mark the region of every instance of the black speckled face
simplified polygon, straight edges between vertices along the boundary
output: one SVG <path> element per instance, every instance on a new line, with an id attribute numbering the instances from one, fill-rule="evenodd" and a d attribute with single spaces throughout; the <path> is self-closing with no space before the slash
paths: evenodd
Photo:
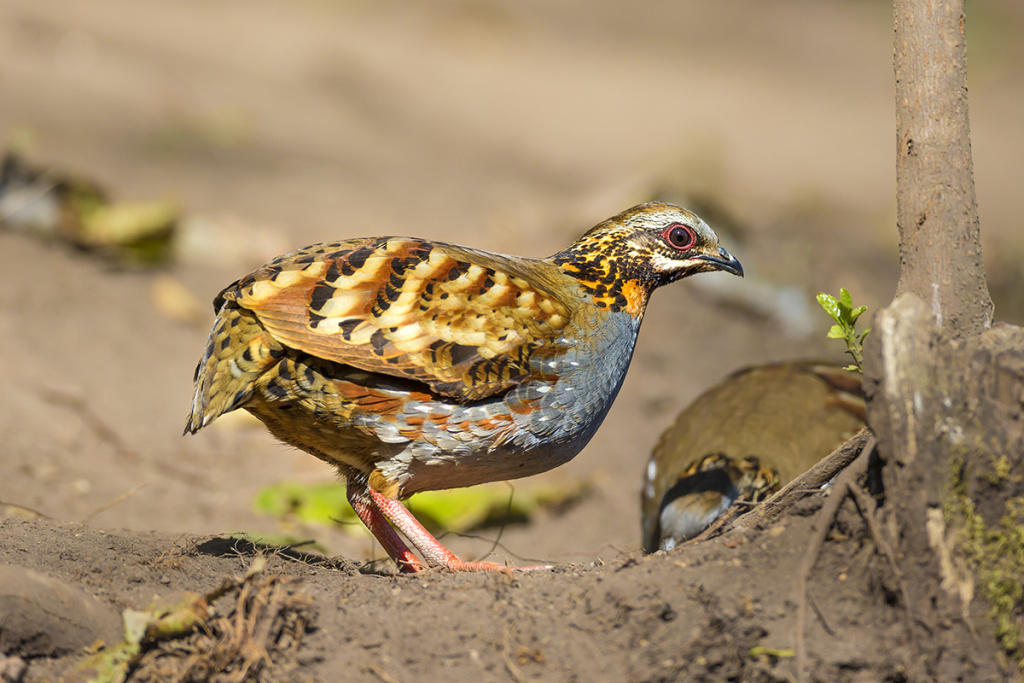
<path id="1" fill-rule="evenodd" d="M 578 281 L 593 297 L 596 305 L 614 310 L 624 310 L 637 317 L 641 315 L 651 292 L 658 287 L 700 272 L 722 270 L 742 276 L 742 268 L 738 261 L 719 245 L 718 237 L 704 221 L 690 211 L 674 205 L 661 203 L 649 203 L 634 207 L 594 227 L 567 249 L 550 258 Z"/>

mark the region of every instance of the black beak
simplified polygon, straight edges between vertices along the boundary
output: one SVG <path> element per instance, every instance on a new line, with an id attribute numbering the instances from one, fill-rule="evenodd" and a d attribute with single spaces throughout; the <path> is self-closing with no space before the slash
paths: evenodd
<path id="1" fill-rule="evenodd" d="M 726 250 L 720 246 L 718 249 L 718 256 L 706 255 L 707 254 L 696 257 L 711 264 L 717 269 L 725 271 L 741 277 L 744 275 L 743 268 L 739 261 Z"/>

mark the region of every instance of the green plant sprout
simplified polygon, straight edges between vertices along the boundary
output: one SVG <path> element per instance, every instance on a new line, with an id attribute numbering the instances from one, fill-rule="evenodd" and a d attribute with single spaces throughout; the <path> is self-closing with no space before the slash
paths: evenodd
<path id="1" fill-rule="evenodd" d="M 867 310 L 867 306 L 852 307 L 852 299 L 850 294 L 845 288 L 841 288 L 839 300 L 824 292 L 817 294 L 817 301 L 836 323 L 829 330 L 827 337 L 846 340 L 847 350 L 855 362 L 844 369 L 863 373 L 863 341 L 871 330 L 867 329 L 859 334 L 856 329 L 856 320 Z"/>

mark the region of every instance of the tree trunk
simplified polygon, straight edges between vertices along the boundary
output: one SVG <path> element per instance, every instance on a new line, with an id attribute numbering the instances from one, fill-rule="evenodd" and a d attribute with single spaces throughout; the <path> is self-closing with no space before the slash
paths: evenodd
<path id="1" fill-rule="evenodd" d="M 976 199 L 974 192 L 967 103 L 963 0 L 895 0 L 895 55 L 897 134 L 897 219 L 900 236 L 901 273 L 894 302 L 877 314 L 865 348 L 865 385 L 868 395 L 868 423 L 878 441 L 885 492 L 884 519 L 905 589 L 907 667 L 912 679 L 963 680 L 964 663 L 989 650 L 993 668 L 973 680 L 1000 677 L 998 661 L 1006 662 L 1005 653 L 1019 661 L 1024 649 L 1020 626 L 1024 607 L 1024 535 L 1014 532 L 1024 504 L 1024 418 L 1024 330 L 1005 325 L 990 330 L 992 308 L 983 267 Z M 1006 664 L 1006 675 L 1018 666 Z"/>
<path id="2" fill-rule="evenodd" d="M 914 293 L 930 305 L 937 326 L 955 336 L 975 334 L 990 326 L 992 309 L 983 266 L 979 222 L 973 176 L 968 109 L 964 2 L 960 0 L 895 0 L 895 51 L 897 135 L 897 225 L 899 230 L 901 266 L 897 294 Z"/>

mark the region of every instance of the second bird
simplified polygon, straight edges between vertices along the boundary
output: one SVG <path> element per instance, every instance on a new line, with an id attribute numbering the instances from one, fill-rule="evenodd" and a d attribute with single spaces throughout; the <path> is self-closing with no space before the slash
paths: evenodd
<path id="1" fill-rule="evenodd" d="M 319 244 L 281 256 L 225 288 L 214 300 L 216 319 L 195 375 L 195 392 L 185 431 L 194 433 L 224 413 L 243 407 L 263 422 L 276 437 L 337 467 L 346 481 L 348 502 L 402 571 L 420 571 L 425 565 L 455 571 L 508 570 L 494 563 L 461 561 L 424 529 L 400 501 L 415 493 L 524 477 L 549 470 L 570 460 L 589 442 L 606 415 L 624 379 L 650 294 L 657 288 L 693 274 L 721 270 L 742 276 L 742 265 L 721 246 L 715 233 L 696 214 L 671 204 L 651 203 L 634 207 L 595 226 L 566 249 L 544 259 L 501 255 L 412 237 L 374 237 Z M 404 542 L 419 550 L 421 561 Z"/>

